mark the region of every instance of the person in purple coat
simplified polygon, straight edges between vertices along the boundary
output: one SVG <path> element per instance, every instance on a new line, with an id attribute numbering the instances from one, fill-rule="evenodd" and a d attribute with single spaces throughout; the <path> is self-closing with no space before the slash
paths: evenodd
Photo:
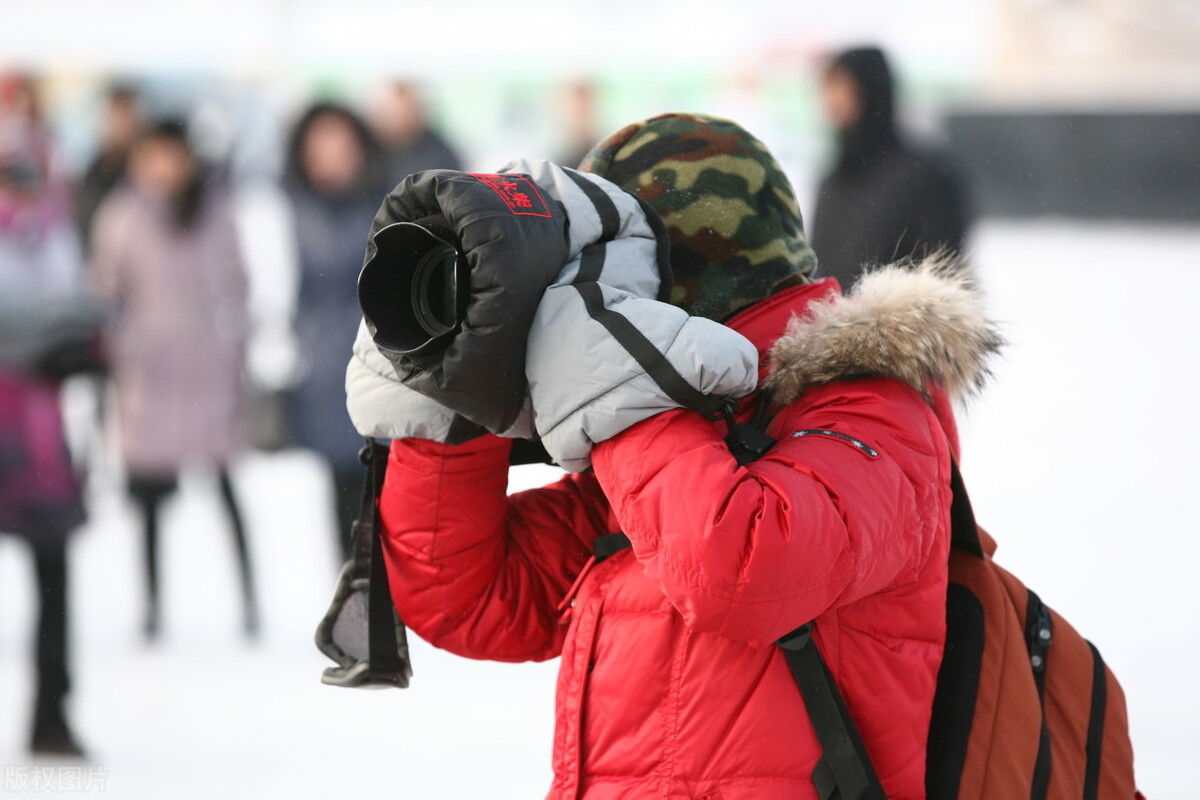
<path id="1" fill-rule="evenodd" d="M 34 753 L 61 756 L 82 756 L 82 751 L 68 722 L 66 704 L 70 686 L 68 650 L 68 538 L 85 519 L 79 482 L 69 458 L 59 400 L 60 359 L 54 358 L 55 321 L 82 302 L 80 253 L 64 183 L 56 175 L 50 142 L 40 118 L 34 82 L 26 75 L 0 76 L 0 533 L 13 536 L 29 545 L 35 567 L 38 616 L 34 641 L 36 676 L 30 748 Z"/>
<path id="2" fill-rule="evenodd" d="M 248 443 L 243 375 L 244 353 L 248 329 L 247 286 L 229 199 L 220 188 L 206 182 L 181 122 L 169 120 L 154 125 L 131 150 L 126 185 L 112 194 L 97 211 L 92 247 L 92 270 L 100 291 L 110 304 L 113 317 L 110 342 L 120 447 L 128 475 L 128 490 L 143 514 L 147 599 L 144 632 L 147 639 L 157 639 L 160 629 L 158 550 L 160 507 L 174 491 L 181 468 L 193 462 L 214 469 L 236 548 L 244 605 L 243 628 L 248 636 L 258 633 L 258 614 L 243 519 L 227 467 Z"/>

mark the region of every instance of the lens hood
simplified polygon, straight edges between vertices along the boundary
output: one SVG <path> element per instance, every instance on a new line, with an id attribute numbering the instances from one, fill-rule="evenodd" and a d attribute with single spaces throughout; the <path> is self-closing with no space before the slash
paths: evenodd
<path id="1" fill-rule="evenodd" d="M 411 222 L 397 222 L 382 228 L 373 237 L 374 253 L 364 266 L 358 280 L 359 301 L 376 345 L 399 356 L 418 357 L 438 353 L 448 345 L 461 323 L 469 296 L 469 267 L 453 235 L 442 217 L 431 217 Z"/>

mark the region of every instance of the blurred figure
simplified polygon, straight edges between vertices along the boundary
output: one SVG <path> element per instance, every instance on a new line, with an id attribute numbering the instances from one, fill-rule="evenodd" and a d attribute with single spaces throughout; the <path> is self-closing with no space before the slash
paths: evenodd
<path id="1" fill-rule="evenodd" d="M 97 151 L 78 184 L 76 196 L 76 217 L 85 249 L 90 247 L 92 223 L 97 210 L 108 195 L 124 178 L 130 149 L 143 131 L 144 123 L 137 91 L 131 84 L 116 82 L 107 87 L 100 113 L 100 131 Z"/>
<path id="2" fill-rule="evenodd" d="M 66 194 L 54 175 L 48 138 L 41 122 L 36 91 L 30 77 L 0 76 L 0 531 L 22 538 L 32 549 L 39 595 L 36 635 L 36 693 L 32 722 L 31 749 L 36 753 L 77 756 L 83 754 L 68 725 L 64 705 L 69 689 L 67 633 L 67 537 L 84 519 L 79 486 L 67 453 L 57 387 L 62 374 L 55 369 L 46 338 L 52 333 L 45 322 L 59 309 L 76 304 L 81 295 L 80 257 Z"/>
<path id="3" fill-rule="evenodd" d="M 92 262 L 96 281 L 115 313 L 111 342 L 116 413 L 130 494 L 143 515 L 147 601 L 143 630 L 148 641 L 158 638 L 160 627 L 158 548 L 161 503 L 175 491 L 181 466 L 194 459 L 216 467 L 221 499 L 229 517 L 240 573 L 244 607 L 243 627 L 248 636 L 258 633 L 258 615 L 243 521 L 227 468 L 244 444 L 243 361 L 247 331 L 246 286 L 229 198 L 206 183 L 181 121 L 164 121 L 145 132 L 129 153 L 128 184 L 114 192 L 97 211 Z"/>
<path id="4" fill-rule="evenodd" d="M 558 163 L 563 166 L 574 168 L 578 167 L 600 137 L 597 124 L 595 88 L 591 82 L 582 80 L 573 83 L 564 88 L 563 104 L 566 138 L 565 145 Z"/>
<path id="5" fill-rule="evenodd" d="M 378 148 L 363 119 L 341 105 L 326 103 L 312 106 L 298 120 L 291 135 L 285 183 L 293 211 L 300 274 L 295 325 L 302 370 L 289 400 L 289 426 L 293 442 L 318 454 L 331 469 L 339 553 L 346 555 L 350 541 L 350 524 L 356 515 L 363 470 L 356 454 L 362 445 L 345 412 L 345 354 L 354 338 L 361 315 L 357 297 L 356 277 L 361 268 L 370 224 L 388 187 L 372 167 L 377 163 Z"/>
<path id="6" fill-rule="evenodd" d="M 102 202 L 124 180 L 129 152 L 145 126 L 137 90 L 132 84 L 116 81 L 106 87 L 99 113 L 99 139 L 96 153 L 76 186 L 75 215 L 85 257 L 90 253 L 91 233 L 95 215 Z M 97 375 L 90 384 L 94 413 L 93 421 L 84 440 L 77 442 L 77 457 L 90 465 L 89 477 L 95 477 L 106 461 L 94 455 L 104 452 L 104 429 L 108 411 L 108 382 L 106 376 Z"/>
<path id="7" fill-rule="evenodd" d="M 385 190 L 390 189 L 411 173 L 429 169 L 461 169 L 459 157 L 440 135 L 434 131 L 428 119 L 424 104 L 416 87 L 409 82 L 397 81 L 386 87 L 374 108 L 371 122 L 382 149 L 382 169 L 387 180 Z"/>
<path id="8" fill-rule="evenodd" d="M 968 216 L 958 179 L 946 166 L 931 156 L 915 153 L 899 134 L 894 117 L 894 82 L 886 57 L 877 47 L 847 49 L 832 60 L 823 76 L 822 90 L 824 111 L 838 138 L 837 160 L 832 171 L 821 181 L 814 217 L 812 244 L 820 261 L 821 274 L 836 277 L 847 290 L 866 266 L 914 258 L 938 248 L 961 251 L 968 226 Z"/>

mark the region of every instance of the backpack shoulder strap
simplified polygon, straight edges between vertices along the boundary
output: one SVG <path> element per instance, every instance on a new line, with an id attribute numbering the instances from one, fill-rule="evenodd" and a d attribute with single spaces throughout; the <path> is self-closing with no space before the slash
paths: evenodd
<path id="1" fill-rule="evenodd" d="M 777 641 L 799 690 L 823 753 L 812 774 L 812 780 L 821 800 L 886 800 L 886 796 L 853 720 L 830 672 L 812 638 L 812 624 L 806 623 Z M 728 431 L 726 442 L 740 465 L 750 463 L 765 454 L 776 443 L 765 431 L 773 417 L 774 405 L 772 396 L 765 390 L 759 394 L 755 415 L 749 423 L 738 423 L 728 409 L 724 416 Z"/>
<path id="2" fill-rule="evenodd" d="M 984 550 L 971 504 L 956 459 L 951 459 L 951 487 L 952 493 L 951 510 L 951 545 L 966 551 L 980 558 L 984 558 Z"/>
<path id="3" fill-rule="evenodd" d="M 829 671 L 811 637 L 811 623 L 802 626 L 778 641 L 802 696 L 823 754 L 813 773 L 813 782 L 822 800 L 852 800 L 885 800 L 886 796 L 853 720 Z M 951 460 L 951 544 L 981 558 L 984 554 L 972 508 L 956 460 Z"/>
<path id="4" fill-rule="evenodd" d="M 819 651 L 811 638 L 811 624 L 806 624 L 778 640 L 790 670 L 803 698 L 807 712 L 823 753 L 812 773 L 813 783 L 821 800 L 886 800 L 885 793 L 842 697 Z"/>

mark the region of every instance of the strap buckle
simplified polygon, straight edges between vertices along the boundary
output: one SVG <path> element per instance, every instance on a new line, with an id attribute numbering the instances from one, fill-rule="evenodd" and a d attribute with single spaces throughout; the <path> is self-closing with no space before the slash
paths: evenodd
<path id="1" fill-rule="evenodd" d="M 778 640 L 777 644 L 783 649 L 797 652 L 803 650 L 811 641 L 812 626 L 810 622 L 794 630 Z"/>
<path id="2" fill-rule="evenodd" d="M 776 441 L 756 425 L 738 422 L 734 414 L 734 404 L 732 400 L 728 400 L 720 411 L 719 418 L 724 420 L 728 432 L 724 440 L 739 464 L 743 466 L 759 459 L 767 453 Z"/>

